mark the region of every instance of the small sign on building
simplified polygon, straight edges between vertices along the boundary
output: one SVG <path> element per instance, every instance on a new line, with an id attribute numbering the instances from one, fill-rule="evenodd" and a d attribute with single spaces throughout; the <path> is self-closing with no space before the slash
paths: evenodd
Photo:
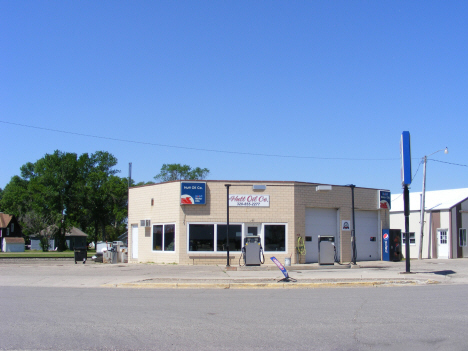
<path id="1" fill-rule="evenodd" d="M 388 191 L 380 191 L 379 202 L 379 208 L 384 209 L 391 209 L 391 193 Z"/>
<path id="2" fill-rule="evenodd" d="M 351 229 L 350 230 L 351 225 L 350 224 L 350 220 L 342 220 L 342 225 L 341 227 L 342 231 L 350 231 Z"/>
<path id="3" fill-rule="evenodd" d="M 232 207 L 270 207 L 270 199 L 269 195 L 229 195 L 229 206 Z"/>
<path id="4" fill-rule="evenodd" d="M 206 205 L 206 182 L 181 182 L 181 192 L 180 205 Z"/>

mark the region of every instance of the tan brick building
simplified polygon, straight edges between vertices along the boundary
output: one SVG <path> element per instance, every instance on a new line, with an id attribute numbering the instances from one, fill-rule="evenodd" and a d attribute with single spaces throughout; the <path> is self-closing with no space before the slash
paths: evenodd
<path id="1" fill-rule="evenodd" d="M 340 262 L 350 262 L 352 258 L 351 241 L 352 217 L 352 194 L 351 187 L 298 182 L 254 181 L 221 181 L 210 180 L 190 182 L 203 188 L 203 204 L 189 204 L 183 197 L 182 185 L 190 181 L 176 181 L 129 188 L 129 262 L 143 262 L 189 264 L 227 264 L 226 241 L 227 203 L 228 199 L 226 184 L 230 184 L 229 232 L 230 265 L 238 265 L 245 236 L 256 235 L 261 238 L 266 264 L 272 264 L 270 257 L 274 256 L 283 263 L 286 257 L 291 257 L 292 263 L 318 262 L 318 235 L 334 236 L 336 250 L 335 259 Z M 357 260 L 381 260 L 381 231 L 389 228 L 389 210 L 380 208 L 380 189 L 356 188 L 354 189 Z M 305 254 L 299 255 L 297 248 L 302 243 L 305 247 Z"/>

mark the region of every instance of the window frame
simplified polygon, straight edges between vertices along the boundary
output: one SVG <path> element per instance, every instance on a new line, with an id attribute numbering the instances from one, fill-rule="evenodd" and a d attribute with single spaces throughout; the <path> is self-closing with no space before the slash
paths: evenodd
<path id="1" fill-rule="evenodd" d="M 176 223 L 153 223 L 151 226 L 152 230 L 151 231 L 151 251 L 157 253 L 175 253 L 176 251 Z M 172 250 L 165 250 L 165 232 L 166 226 L 170 226 L 170 225 L 174 226 L 174 239 L 173 237 L 174 246 L 173 244 L 174 249 Z M 154 247 L 154 227 L 157 226 L 163 226 L 161 246 L 161 250 L 155 250 Z"/>
<path id="2" fill-rule="evenodd" d="M 416 245 L 416 236 L 415 232 L 410 232 L 410 239 L 409 237 L 410 242 L 410 246 L 415 245 Z M 402 232 L 401 235 L 401 243 L 402 245 L 406 245 L 406 240 L 405 236 L 406 236 L 404 232 Z"/>
<path id="3" fill-rule="evenodd" d="M 261 235 L 261 242 L 264 252 L 264 253 L 269 254 L 274 254 L 272 253 L 279 254 L 283 254 L 288 253 L 288 223 L 276 223 L 264 222 L 266 223 L 262 223 Z M 283 225 L 285 229 L 285 246 L 284 244 L 285 250 L 283 251 L 266 251 L 265 248 L 265 226 L 269 226 L 267 225 Z"/>
<path id="4" fill-rule="evenodd" d="M 188 222 L 187 225 L 187 253 L 193 254 L 197 253 L 204 254 L 220 254 L 220 253 L 224 254 L 228 251 L 218 251 L 217 245 L 218 241 L 218 225 L 222 225 L 226 226 L 226 222 Z M 196 251 L 190 250 L 190 225 L 214 225 L 213 242 L 213 251 Z M 241 230 L 241 249 L 243 245 L 243 241 L 245 233 L 244 223 L 233 222 L 235 223 L 229 223 L 229 227 L 236 225 L 240 226 Z M 235 252 L 230 246 L 230 253 L 241 253 L 241 250 Z"/>

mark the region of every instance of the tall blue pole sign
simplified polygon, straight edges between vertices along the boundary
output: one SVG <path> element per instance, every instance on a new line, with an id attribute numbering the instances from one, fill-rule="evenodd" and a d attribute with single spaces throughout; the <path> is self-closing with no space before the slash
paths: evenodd
<path id="1" fill-rule="evenodd" d="M 410 135 L 408 131 L 403 131 L 401 138 L 400 146 L 401 158 L 401 171 L 402 183 L 404 190 L 403 197 L 404 203 L 405 229 L 404 235 L 406 239 L 405 250 L 406 273 L 410 273 L 410 260 L 409 219 L 410 208 L 409 199 L 409 186 L 412 180 L 411 163 Z"/>
<path id="2" fill-rule="evenodd" d="M 401 174 L 402 186 L 406 186 L 410 185 L 412 180 L 411 159 L 410 135 L 409 131 L 403 131 L 401 137 L 400 147 L 401 159 Z"/>

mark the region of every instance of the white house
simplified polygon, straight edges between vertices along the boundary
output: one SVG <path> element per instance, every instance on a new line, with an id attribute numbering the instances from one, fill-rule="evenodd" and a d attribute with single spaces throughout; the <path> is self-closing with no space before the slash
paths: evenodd
<path id="1" fill-rule="evenodd" d="M 423 247 L 422 258 L 455 258 L 468 257 L 468 250 L 466 237 L 466 233 L 468 226 L 468 188 L 456 189 L 433 191 L 426 191 L 425 198 L 425 207 L 423 238 Z M 411 233 L 410 240 L 410 258 L 418 258 L 419 253 L 420 239 L 421 192 L 410 193 L 410 203 L 409 232 Z M 405 232 L 405 224 L 403 194 L 392 194 L 390 216 L 391 229 L 401 229 L 402 233 Z M 404 237 L 402 234 L 402 252 L 405 256 L 405 248 Z"/>

